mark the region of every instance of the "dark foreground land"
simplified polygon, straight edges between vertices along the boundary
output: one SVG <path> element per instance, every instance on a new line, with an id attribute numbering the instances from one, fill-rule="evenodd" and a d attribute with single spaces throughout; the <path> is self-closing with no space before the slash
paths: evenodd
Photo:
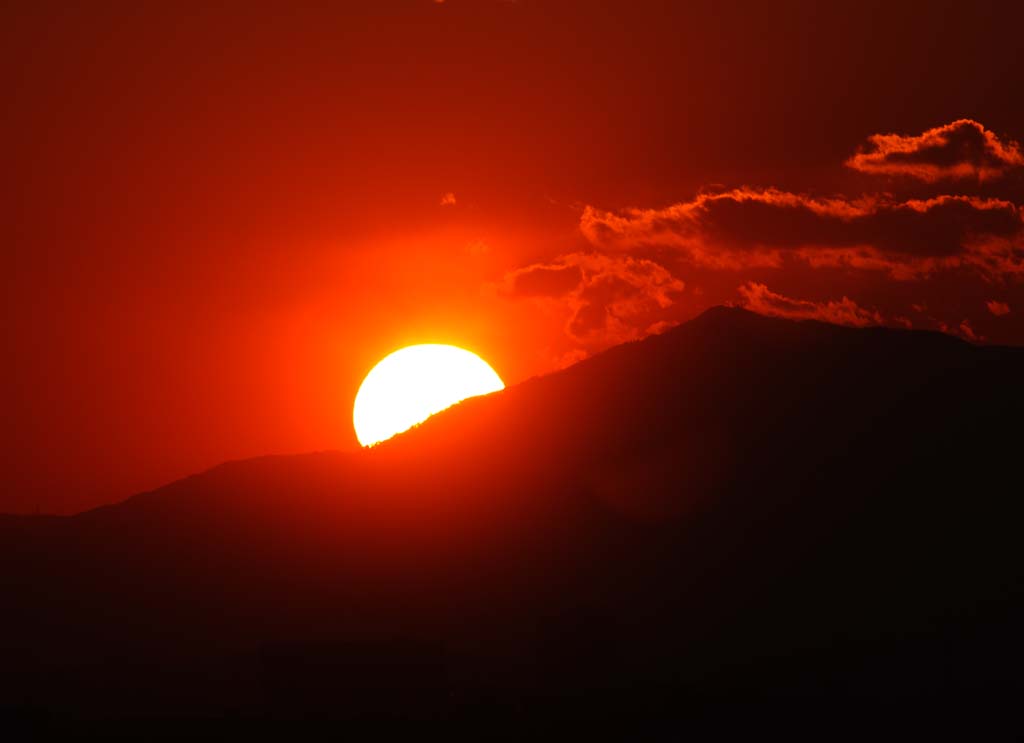
<path id="1" fill-rule="evenodd" d="M 1011 739 L 1018 730 L 1024 684 L 1021 421 L 1024 414 L 1024 350 L 970 345 L 940 334 L 796 323 L 719 307 L 670 332 L 612 350 L 559 373 L 465 403 L 368 452 L 266 458 L 230 463 L 118 504 L 70 517 L 0 517 L 0 726 L 15 736 L 99 731 L 172 738 L 201 734 L 281 737 L 326 726 L 340 732 L 445 721 L 496 735 L 600 732 L 630 737 L 803 732 L 811 737 Z"/>

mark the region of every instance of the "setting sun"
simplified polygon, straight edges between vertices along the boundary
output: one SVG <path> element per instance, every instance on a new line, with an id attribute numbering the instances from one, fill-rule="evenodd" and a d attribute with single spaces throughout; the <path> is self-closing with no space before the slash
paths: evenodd
<path id="1" fill-rule="evenodd" d="M 464 399 L 501 390 L 506 385 L 487 363 L 474 353 L 451 345 L 425 344 L 406 347 L 387 356 L 370 371 L 360 387 L 354 403 L 353 420 L 357 438 L 362 445 L 371 446 L 404 431 Z"/>

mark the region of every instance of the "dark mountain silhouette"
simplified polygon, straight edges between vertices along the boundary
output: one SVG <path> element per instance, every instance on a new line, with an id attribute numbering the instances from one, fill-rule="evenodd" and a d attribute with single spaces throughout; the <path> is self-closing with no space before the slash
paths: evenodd
<path id="1" fill-rule="evenodd" d="M 974 346 L 943 335 L 877 328 L 857 329 L 763 317 L 739 309 L 717 308 L 665 334 L 618 347 L 565 370 L 462 404 L 371 450 L 234 461 L 119 504 L 68 517 L 0 517 L 0 698 L 12 725 L 55 730 L 108 719 L 174 731 L 174 723 L 247 724 L 256 732 L 290 730 L 297 723 L 453 720 L 539 727 L 555 720 L 625 733 L 745 730 L 795 718 L 827 739 L 872 730 L 882 716 L 897 712 L 910 732 L 961 732 L 975 738 L 1016 726 L 1024 643 L 1020 422 L 1024 413 L 1024 349 Z"/>

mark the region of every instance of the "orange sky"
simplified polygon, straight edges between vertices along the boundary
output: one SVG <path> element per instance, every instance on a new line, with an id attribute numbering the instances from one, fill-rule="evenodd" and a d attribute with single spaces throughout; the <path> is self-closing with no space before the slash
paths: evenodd
<path id="1" fill-rule="evenodd" d="M 405 343 L 446 342 L 476 350 L 511 384 L 693 315 L 713 304 L 731 301 L 776 314 L 929 328 L 1001 343 L 1023 343 L 1024 170 L 1015 142 L 1024 139 L 1024 106 L 1018 93 L 1021 11 L 1002 4 L 780 3 L 755 10 L 721 3 L 399 0 L 312 11 L 241 3 L 215 11 L 108 4 L 101 10 L 34 3 L 2 10 L 4 198 L 8 423 L 1 511 L 72 511 L 117 499 L 231 458 L 356 446 L 349 413 L 360 379 L 379 358 Z"/>

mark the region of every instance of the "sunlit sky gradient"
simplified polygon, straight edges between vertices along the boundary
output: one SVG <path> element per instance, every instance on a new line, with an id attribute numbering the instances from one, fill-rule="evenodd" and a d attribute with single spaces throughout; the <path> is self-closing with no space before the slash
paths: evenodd
<path id="1" fill-rule="evenodd" d="M 1018 92 L 1021 6 L 1013 3 L 704 3 L 405 0 L 311 10 L 240 3 L 182 12 L 179 6 L 8 4 L 2 12 L 5 298 L 7 430 L 1 511 L 71 511 L 108 502 L 233 457 L 357 446 L 349 414 L 360 380 L 390 350 L 414 343 L 450 343 L 481 354 L 509 385 L 693 316 L 710 305 L 729 302 L 790 316 L 935 329 L 994 343 L 1024 343 L 1024 290 L 1020 281 L 1024 176 L 1015 142 L 1024 141 L 1024 104 Z"/>

